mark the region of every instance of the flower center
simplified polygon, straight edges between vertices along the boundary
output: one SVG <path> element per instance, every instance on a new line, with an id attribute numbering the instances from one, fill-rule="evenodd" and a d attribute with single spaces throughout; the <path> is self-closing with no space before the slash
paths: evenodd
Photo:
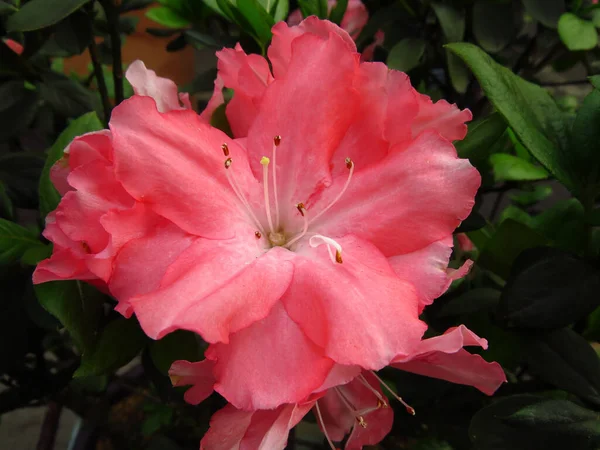
<path id="1" fill-rule="evenodd" d="M 306 236 L 310 236 L 309 245 L 314 248 L 325 244 L 332 263 L 342 263 L 342 247 L 332 238 L 315 233 L 309 231 L 309 226 L 322 216 L 338 202 L 348 188 L 354 171 L 354 162 L 349 158 L 345 158 L 345 164 L 348 171 L 348 177 L 342 189 L 330 203 L 309 220 L 306 208 L 302 202 L 295 205 L 303 221 L 301 229 L 289 234 L 282 230 L 280 224 L 280 208 L 277 187 L 277 152 L 282 140 L 281 136 L 275 136 L 273 140 L 272 154 L 270 158 L 263 156 L 260 161 L 263 168 L 262 182 L 263 186 L 265 211 L 267 222 L 265 227 L 259 220 L 238 185 L 231 167 L 233 162 L 227 144 L 223 144 L 221 148 L 226 158 L 224 164 L 227 179 L 232 189 L 248 213 L 257 228 L 255 235 L 258 240 L 266 237 L 270 247 L 280 246 L 290 249 Z M 269 188 L 269 168 L 272 164 L 271 176 L 273 189 L 274 208 L 271 207 Z"/>

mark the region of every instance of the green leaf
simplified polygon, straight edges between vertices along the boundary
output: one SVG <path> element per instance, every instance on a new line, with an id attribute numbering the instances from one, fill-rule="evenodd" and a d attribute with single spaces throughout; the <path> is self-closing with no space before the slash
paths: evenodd
<path id="1" fill-rule="evenodd" d="M 523 251 L 514 263 L 510 275 L 504 288 L 496 314 L 499 321 L 507 328 L 542 330 L 551 330 L 564 327 L 591 313 L 600 303 L 597 294 L 600 290 L 600 271 L 573 255 L 560 250 L 546 247 L 530 249 Z"/>
<path id="2" fill-rule="evenodd" d="M 478 261 L 481 266 L 494 272 L 505 279 L 510 273 L 512 265 L 521 252 L 527 249 L 543 245 L 547 242 L 543 236 L 529 227 L 512 219 L 508 219 L 501 223 L 497 230 L 484 247 Z"/>
<path id="3" fill-rule="evenodd" d="M 301 11 L 304 18 L 314 15 L 322 19 L 326 19 L 328 15 L 327 0 L 298 0 L 298 5 Z"/>
<path id="4" fill-rule="evenodd" d="M 98 325 L 103 313 L 104 296 L 94 288 L 78 281 L 53 281 L 34 286 L 35 293 L 41 305 L 50 313 L 55 316 L 71 335 L 81 351 L 86 352 L 91 351 L 95 344 Z"/>
<path id="5" fill-rule="evenodd" d="M 8 2 L 3 0 L 0 0 L 0 17 L 6 15 L 7 15 L 15 12 L 19 10 L 15 6 Z"/>
<path id="6" fill-rule="evenodd" d="M 252 30 L 246 30 L 251 31 L 253 30 L 258 39 L 260 44 L 264 47 L 269 43 L 272 37 L 271 29 L 275 23 L 272 16 L 269 14 L 257 0 L 237 0 L 237 7 L 239 11 L 248 22 L 252 28 Z"/>
<path id="7" fill-rule="evenodd" d="M 94 110 L 94 99 L 93 94 L 78 82 L 64 75 L 53 72 L 47 72 L 42 75 L 43 81 L 37 85 L 40 92 L 41 97 L 53 107 L 55 111 L 66 117 L 77 117 L 81 115 Z"/>
<path id="8" fill-rule="evenodd" d="M 519 139 L 534 157 L 560 181 L 568 187 L 572 187 L 575 183 L 568 170 L 567 133 L 564 116 L 550 95 L 544 89 L 517 76 L 510 70 L 498 64 L 487 54 L 472 44 L 464 43 L 447 44 L 449 49 L 463 59 L 476 76 L 482 88 L 490 101 L 507 122 Z"/>
<path id="9" fill-rule="evenodd" d="M 518 395 L 500 399 L 477 413 L 472 419 L 469 434 L 476 450 L 498 450 L 503 449 L 520 450 L 587 449 L 591 450 L 597 448 L 600 436 L 600 429 L 597 413 L 581 407 L 567 400 L 551 399 L 529 395 Z"/>
<path id="10" fill-rule="evenodd" d="M 450 4 L 435 1 L 430 4 L 437 17 L 447 42 L 457 42 L 463 40 L 465 29 L 465 13 L 464 9 L 460 9 Z"/>
<path id="11" fill-rule="evenodd" d="M 496 182 L 505 181 L 525 181 L 540 180 L 548 178 L 548 173 L 544 168 L 535 165 L 529 162 L 512 155 L 504 153 L 497 153 L 490 156 L 490 161 L 492 165 Z"/>
<path id="12" fill-rule="evenodd" d="M 513 11 L 511 2 L 497 2 L 485 0 L 476 0 L 473 6 L 473 32 L 477 41 L 483 49 L 491 53 L 497 53 L 506 47 L 515 35 L 515 27 L 513 21 Z"/>
<path id="13" fill-rule="evenodd" d="M 150 9 L 146 13 L 146 17 L 155 22 L 166 27 L 178 29 L 187 27 L 191 25 L 189 21 L 186 18 L 182 17 L 176 12 L 166 7 L 155 7 Z"/>
<path id="14" fill-rule="evenodd" d="M 233 134 L 225 112 L 226 108 L 226 104 L 221 104 L 214 110 L 210 120 L 210 125 L 214 127 L 219 129 L 229 136 L 233 138 Z"/>
<path id="15" fill-rule="evenodd" d="M 150 345 L 150 355 L 153 362 L 160 372 L 166 375 L 173 362 L 177 360 L 186 360 L 194 362 L 202 359 L 202 350 L 200 347 L 198 338 L 194 333 L 182 330 L 178 330 L 157 341 L 153 341 Z"/>
<path id="16" fill-rule="evenodd" d="M 600 92 L 594 89 L 585 99 L 578 112 L 572 127 L 569 149 L 570 153 L 569 163 L 573 174 L 577 177 L 579 188 L 579 195 L 583 202 L 587 200 L 591 203 L 600 192 Z"/>
<path id="17" fill-rule="evenodd" d="M 520 205 L 527 206 L 534 204 L 540 201 L 545 199 L 551 195 L 553 191 L 552 187 L 548 185 L 535 185 L 532 190 L 522 190 L 517 193 L 510 194 L 510 199 L 514 202 Z"/>
<path id="18" fill-rule="evenodd" d="M 595 351 L 586 340 L 569 328 L 565 328 L 537 337 L 532 337 L 526 340 L 527 360 L 532 372 L 545 381 L 559 388 L 572 393 L 600 407 L 600 360 Z"/>
<path id="19" fill-rule="evenodd" d="M 110 374 L 130 361 L 141 351 L 147 340 L 145 335 L 138 323 L 135 319 L 131 319 L 117 318 L 109 323 L 102 331 L 98 339 L 97 346 L 90 352 L 84 352 L 82 356 L 81 366 L 75 371 L 74 377 L 88 376 Z"/>
<path id="20" fill-rule="evenodd" d="M 460 225 L 456 230 L 455 233 L 464 233 L 474 231 L 485 227 L 487 223 L 485 218 L 477 211 L 473 209 L 467 218 L 462 221 Z"/>
<path id="21" fill-rule="evenodd" d="M 66 18 L 57 25 L 54 37 L 58 46 L 72 55 L 83 53 L 89 45 L 93 36 L 92 33 L 92 25 L 89 20 L 86 13 L 82 11 L 78 11 Z"/>
<path id="22" fill-rule="evenodd" d="M 568 49 L 572 51 L 585 50 L 589 50 L 595 48 L 598 42 L 598 34 L 596 28 L 592 22 L 580 18 L 572 13 L 566 13 L 561 16 L 558 25 L 558 29 L 559 37 Z"/>
<path id="23" fill-rule="evenodd" d="M 475 121 L 468 124 L 468 132 L 465 138 L 461 141 L 457 141 L 455 144 L 459 157 L 469 159 L 473 161 L 480 160 L 487 160 L 489 152 L 493 145 L 505 132 L 507 127 L 504 118 L 498 113 L 493 113 L 489 116 Z"/>
<path id="24" fill-rule="evenodd" d="M 14 219 L 14 209 L 12 201 L 8 195 L 6 185 L 0 180 L 0 217 L 10 220 Z"/>
<path id="25" fill-rule="evenodd" d="M 348 6 L 348 0 L 339 0 L 333 8 L 329 16 L 329 20 L 339 25 L 340 25 Z"/>
<path id="26" fill-rule="evenodd" d="M 50 149 L 41 175 L 39 185 L 40 213 L 43 218 L 51 211 L 55 210 L 60 200 L 60 196 L 50 180 L 49 176 L 51 167 L 63 156 L 64 150 L 74 138 L 89 132 L 101 130 L 103 126 L 95 112 L 90 112 L 72 121 L 68 127 L 61 133 Z"/>
<path id="27" fill-rule="evenodd" d="M 56 23 L 68 16 L 90 0 L 56 0 L 49 2 L 46 0 L 31 0 L 24 4 L 19 11 L 9 17 L 6 23 L 6 28 L 8 32 L 19 31 L 32 31 L 47 27 Z"/>
<path id="28" fill-rule="evenodd" d="M 31 231 L 13 222 L 4 219 L 0 219 L 0 265 L 5 265 L 13 263 L 22 258 L 26 251 L 32 248 L 37 248 L 45 246 L 39 239 L 37 233 Z"/>
<path id="29" fill-rule="evenodd" d="M 469 70 L 462 60 L 452 53 L 447 50 L 446 53 L 449 76 L 453 87 L 457 92 L 462 94 L 466 93 L 471 79 Z"/>
<path id="30" fill-rule="evenodd" d="M 387 64 L 389 68 L 405 72 L 407 72 L 419 66 L 425 52 L 426 44 L 424 40 L 419 38 L 405 38 L 396 44 L 390 51 L 387 60 Z"/>
<path id="31" fill-rule="evenodd" d="M 501 295 L 501 291 L 491 288 L 474 288 L 444 303 L 436 313 L 436 317 L 459 316 L 473 313 L 484 310 L 488 311 L 494 309 L 497 305 Z"/>
<path id="32" fill-rule="evenodd" d="M 288 17 L 289 9 L 289 0 L 277 0 L 277 3 L 273 12 L 273 18 L 276 23 L 284 20 Z"/>
<path id="33" fill-rule="evenodd" d="M 534 217 L 532 227 L 545 236 L 552 242 L 554 246 L 568 251 L 577 252 L 584 250 L 586 238 L 585 225 L 584 209 L 581 203 L 575 198 L 558 201 L 551 207 L 546 209 L 541 213 Z"/>
<path id="34" fill-rule="evenodd" d="M 545 26 L 551 28 L 556 29 L 560 17 L 565 11 L 565 0 L 522 0 L 526 10 L 533 18 L 541 23 Z"/>
<path id="35" fill-rule="evenodd" d="M 18 152 L 8 152 L 0 157 L 0 180 L 4 183 L 8 196 L 13 202 L 15 207 L 30 209 L 37 209 L 38 205 L 38 185 L 40 176 L 44 163 L 43 156 L 36 153 Z"/>

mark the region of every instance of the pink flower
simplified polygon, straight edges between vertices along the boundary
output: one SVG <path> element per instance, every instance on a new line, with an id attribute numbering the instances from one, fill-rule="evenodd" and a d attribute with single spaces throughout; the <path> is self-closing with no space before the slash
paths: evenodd
<path id="1" fill-rule="evenodd" d="M 324 389 L 318 389 L 305 399 L 295 404 L 282 405 L 272 410 L 240 410 L 228 405 L 212 417 L 210 429 L 201 441 L 201 449 L 240 448 L 271 450 L 284 449 L 289 432 L 311 408 L 332 449 L 336 449 L 333 442 L 343 441 L 344 436 L 349 435 L 345 448 L 349 450 L 361 449 L 365 445 L 374 445 L 381 441 L 391 429 L 393 421 L 393 411 L 389 406 L 389 401 L 381 389 L 382 385 L 398 401 L 405 405 L 407 412 L 414 414 L 414 410 L 373 372 L 363 371 L 346 383 Z M 396 358 L 392 365 L 399 369 L 461 384 L 472 385 L 490 396 L 506 380 L 503 370 L 497 363 L 488 363 L 479 356 L 467 352 L 462 346 L 479 346 L 487 349 L 487 342 L 462 326 L 447 331 L 444 335 L 423 340 L 411 356 Z M 215 381 L 208 359 L 197 363 L 178 361 L 171 366 L 170 373 L 175 386 L 193 385 L 185 394 L 187 403 L 198 404 L 211 394 Z"/>
<path id="2" fill-rule="evenodd" d="M 376 370 L 414 354 L 420 347 L 425 326 L 418 314 L 447 288 L 452 279 L 466 271 L 447 273 L 453 230 L 470 212 L 481 177 L 468 161 L 459 159 L 450 141 L 464 137 L 471 114 L 443 101 L 435 103 L 413 89 L 407 76 L 380 63 L 362 63 L 351 36 L 333 24 L 313 17 L 292 28 L 281 22 L 273 28 L 274 38 L 268 52 L 271 65 L 259 55 L 246 55 L 240 47 L 219 52 L 219 73 L 211 109 L 222 101 L 221 85 L 236 92 L 225 108 L 235 139 L 208 125 L 206 119 L 181 106 L 172 87 L 137 65 L 138 77 L 128 73 L 137 93 L 114 109 L 108 130 L 75 138 L 55 175 L 56 183 L 65 194 L 57 210 L 49 216 L 45 236 L 55 243 L 53 257 L 39 264 L 33 279 L 37 283 L 58 279 L 80 279 L 104 285 L 119 303 L 116 309 L 126 316 L 135 313 L 146 334 L 157 339 L 177 329 L 193 330 L 210 344 L 205 356 L 211 363 L 215 389 L 237 409 L 264 410 L 301 402 L 314 392 L 349 382 L 363 370 Z"/>
<path id="3" fill-rule="evenodd" d="M 364 27 L 367 23 L 369 18 L 369 14 L 367 9 L 361 0 L 349 0 L 345 13 L 340 24 L 341 28 L 349 34 L 353 40 L 357 38 Z M 299 25 L 302 21 L 303 17 L 300 9 L 295 9 L 289 16 L 287 21 L 288 25 L 292 26 Z M 328 0 L 328 13 L 331 13 L 332 9 L 337 5 L 337 0 Z"/>
<path id="4" fill-rule="evenodd" d="M 20 55 L 23 53 L 24 49 L 23 45 L 18 42 L 14 40 L 5 38 L 3 41 L 12 51 L 18 55 Z"/>

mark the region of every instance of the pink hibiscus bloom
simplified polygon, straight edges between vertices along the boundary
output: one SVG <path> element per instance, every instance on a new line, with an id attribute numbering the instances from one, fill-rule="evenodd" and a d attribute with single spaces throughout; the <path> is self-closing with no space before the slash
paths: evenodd
<path id="1" fill-rule="evenodd" d="M 345 13 L 340 24 L 341 28 L 349 34 L 353 39 L 357 38 L 364 27 L 367 23 L 369 18 L 369 14 L 367 9 L 361 0 L 349 0 Z M 291 26 L 299 25 L 303 19 L 300 9 L 295 9 L 289 16 L 287 22 Z M 337 0 L 328 0 L 328 15 L 337 4 Z"/>
<path id="2" fill-rule="evenodd" d="M 271 410 L 240 410 L 228 405 L 212 417 L 210 429 L 201 441 L 201 449 L 216 449 L 245 448 L 261 450 L 282 450 L 286 445 L 289 432 L 311 408 L 332 449 L 336 448 L 333 443 L 343 440 L 344 436 L 349 435 L 345 448 L 349 450 L 361 449 L 365 445 L 374 445 L 381 441 L 390 431 L 393 423 L 393 411 L 389 406 L 389 401 L 381 389 L 382 385 L 398 401 L 405 405 L 407 412 L 414 415 L 415 411 L 373 372 L 364 371 L 348 382 L 335 386 L 318 389 L 302 401 L 295 404 L 287 404 Z M 503 370 L 497 363 L 488 363 L 479 356 L 467 352 L 462 346 L 479 346 L 487 349 L 487 342 L 462 326 L 448 330 L 444 335 L 422 340 L 412 355 L 396 358 L 391 365 L 402 370 L 445 380 L 460 384 L 472 385 L 490 396 L 506 380 Z M 193 386 L 185 392 L 186 402 L 197 405 L 212 393 L 215 380 L 213 375 L 214 363 L 208 360 L 195 363 L 176 361 L 169 371 L 174 386 Z"/>
<path id="3" fill-rule="evenodd" d="M 262 410 L 300 402 L 316 391 L 349 382 L 363 370 L 377 370 L 416 353 L 426 326 L 417 316 L 466 269 L 447 273 L 453 230 L 469 214 L 481 179 L 468 161 L 459 159 L 450 141 L 464 137 L 471 114 L 443 101 L 435 103 L 413 89 L 407 76 L 380 63 L 362 63 L 351 36 L 333 24 L 313 17 L 292 28 L 282 22 L 273 27 L 274 38 L 268 52 L 271 65 L 259 55 L 246 55 L 240 47 L 219 52 L 219 74 L 210 108 L 222 102 L 222 86 L 236 92 L 225 108 L 235 139 L 208 125 L 206 112 L 200 116 L 180 104 L 172 85 L 156 79 L 154 74 L 128 75 L 137 93 L 114 109 L 109 129 L 75 138 L 53 176 L 64 195 L 58 209 L 48 216 L 45 236 L 54 243 L 53 257 L 40 263 L 33 277 L 36 283 L 59 279 L 79 279 L 101 284 L 118 300 L 117 310 L 127 317 L 134 313 L 148 336 L 158 339 L 178 328 L 194 331 L 210 343 L 205 357 L 213 363 L 214 388 L 237 409 Z"/>

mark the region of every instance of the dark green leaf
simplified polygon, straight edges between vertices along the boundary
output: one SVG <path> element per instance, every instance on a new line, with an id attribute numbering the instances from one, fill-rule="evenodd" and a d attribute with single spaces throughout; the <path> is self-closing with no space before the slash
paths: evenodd
<path id="1" fill-rule="evenodd" d="M 437 17 L 447 42 L 457 42 L 463 40 L 465 29 L 465 13 L 464 9 L 458 8 L 453 5 L 437 1 L 430 3 L 433 10 Z"/>
<path id="2" fill-rule="evenodd" d="M 325 7 L 325 11 L 323 11 L 323 0 L 298 0 L 298 5 L 301 11 L 304 18 L 314 15 L 322 19 L 327 19 L 327 10 Z M 326 1 L 324 5 L 326 6 Z"/>
<path id="3" fill-rule="evenodd" d="M 231 137 L 233 136 L 228 120 L 225 113 L 226 107 L 226 103 L 218 106 L 214 111 L 211 117 L 210 122 L 211 126 L 219 129 Z"/>
<path id="4" fill-rule="evenodd" d="M 497 153 L 490 156 L 490 161 L 492 165 L 496 182 L 505 181 L 525 181 L 540 180 L 548 178 L 548 173 L 543 167 L 537 166 L 529 162 L 512 155 L 504 153 Z"/>
<path id="5" fill-rule="evenodd" d="M 572 129 L 569 149 L 570 153 L 569 163 L 572 171 L 577 178 L 579 187 L 579 195 L 583 202 L 588 199 L 591 203 L 600 192 L 600 94 L 599 90 L 593 90 L 585 99 L 577 114 Z"/>
<path id="6" fill-rule="evenodd" d="M 551 207 L 534 217 L 531 226 L 537 231 L 545 236 L 553 242 L 553 246 L 569 251 L 578 252 L 583 251 L 586 239 L 584 211 L 582 204 L 577 199 L 571 198 L 572 199 L 558 201 Z"/>
<path id="7" fill-rule="evenodd" d="M 547 240 L 541 235 L 527 226 L 514 220 L 508 219 L 501 223 L 498 229 L 484 247 L 478 262 L 483 267 L 493 271 L 500 276 L 504 278 L 508 277 L 513 263 L 520 253 L 526 249 L 544 245 Z"/>
<path id="8" fill-rule="evenodd" d="M 98 341 L 94 349 L 90 352 L 83 352 L 81 365 L 74 374 L 75 377 L 99 375 L 109 374 L 131 361 L 142 349 L 145 344 L 147 339 L 144 333 L 135 319 L 131 319 L 117 318 L 109 323 L 102 331 L 98 337 Z"/>
<path id="9" fill-rule="evenodd" d="M 566 150 L 567 133 L 564 116 L 548 92 L 536 85 L 528 82 L 517 76 L 510 70 L 498 64 L 487 54 L 471 44 L 457 43 L 446 46 L 464 60 L 474 73 L 490 101 L 502 115 L 523 144 L 539 162 L 543 164 L 553 175 L 569 188 L 575 184 L 573 178 L 568 171 L 568 154 Z"/>
<path id="10" fill-rule="evenodd" d="M 591 21 L 584 20 L 572 13 L 565 13 L 560 18 L 558 25 L 558 31 L 560 38 L 567 48 L 573 51 L 594 49 L 598 42 L 598 34 L 594 25 Z"/>
<path id="11" fill-rule="evenodd" d="M 594 350 L 585 339 L 570 329 L 566 328 L 537 337 L 532 337 L 526 341 L 527 349 L 527 360 L 532 371 L 545 381 L 561 389 L 565 390 L 600 406 L 600 360 Z"/>
<path id="12" fill-rule="evenodd" d="M 515 27 L 513 21 L 513 11 L 511 2 L 496 2 L 485 0 L 476 0 L 473 9 L 473 32 L 478 43 L 488 52 L 495 53 L 503 49 L 508 45 L 515 34 Z"/>
<path id="13" fill-rule="evenodd" d="M 0 217 L 10 220 L 13 220 L 14 216 L 14 208 L 11 200 L 8 195 L 6 185 L 0 180 Z"/>
<path id="14" fill-rule="evenodd" d="M 467 91 L 471 78 L 469 69 L 459 57 L 447 50 L 446 53 L 449 76 L 453 87 L 457 92 L 463 94 Z"/>
<path id="15" fill-rule="evenodd" d="M 38 207 L 38 184 L 44 161 L 41 155 L 33 153 L 20 152 L 18 153 L 7 153 L 0 157 L 0 179 L 4 184 L 8 195 L 16 207 L 33 209 Z"/>
<path id="16" fill-rule="evenodd" d="M 497 311 L 497 317 L 506 327 L 539 330 L 550 330 L 564 327 L 591 313 L 599 304 L 598 293 L 600 289 L 600 271 L 579 258 L 560 250 L 546 247 L 529 249 L 521 253 L 513 265 L 511 273 L 503 290 L 501 299 Z"/>
<path id="17" fill-rule="evenodd" d="M 425 51 L 426 44 L 424 40 L 417 38 L 405 38 L 396 44 L 390 51 L 387 60 L 387 64 L 389 68 L 405 72 L 407 72 L 419 66 Z"/>
<path id="18" fill-rule="evenodd" d="M 36 90 L 26 89 L 22 80 L 13 80 L 3 83 L 0 87 L 0 98 L 2 98 L 2 103 L 0 106 L 0 123 L 2 123 L 2 127 L 0 127 L 0 140 L 5 140 L 10 137 L 16 136 L 27 128 L 34 118 L 39 106 L 39 94 Z M 5 64 L 4 58 L 0 66 Z"/>
<path id="19" fill-rule="evenodd" d="M 150 5 L 155 0 L 124 0 L 119 7 L 119 13 L 123 13 L 132 11 L 142 9 Z"/>
<path id="20" fill-rule="evenodd" d="M 593 85 L 596 90 L 600 89 L 600 75 L 593 75 L 595 76 L 591 76 L 588 78 L 591 84 Z"/>
<path id="21" fill-rule="evenodd" d="M 35 247 L 42 247 L 43 245 L 39 239 L 37 233 L 31 231 L 13 222 L 4 219 L 0 219 L 0 265 L 5 265 L 13 263 L 19 260 L 28 249 Z"/>
<path id="22" fill-rule="evenodd" d="M 462 222 L 455 232 L 458 233 L 463 233 L 472 231 L 477 230 L 484 227 L 487 223 L 485 219 L 478 211 L 472 210 L 468 217 L 464 220 Z"/>
<path id="23" fill-rule="evenodd" d="M 547 185 L 535 185 L 532 190 L 521 190 L 520 192 L 510 195 L 511 200 L 516 203 L 520 205 L 527 206 L 538 202 L 545 199 L 551 195 L 553 191 L 551 186 Z"/>
<path id="24" fill-rule="evenodd" d="M 275 23 L 272 16 L 263 8 L 257 0 L 237 0 L 237 8 L 253 29 L 248 31 L 254 31 L 254 35 L 258 38 L 260 44 L 264 47 L 269 43 L 272 37 L 271 29 Z"/>
<path id="25" fill-rule="evenodd" d="M 329 20 L 339 25 L 343 18 L 348 6 L 348 0 L 339 0 L 334 7 L 331 12 L 329 16 Z"/>
<path id="26" fill-rule="evenodd" d="M 39 186 L 40 212 L 43 218 L 51 211 L 55 210 L 60 200 L 60 196 L 54 187 L 49 177 L 51 167 L 63 156 L 64 150 L 74 138 L 86 133 L 99 130 L 103 128 L 102 124 L 95 113 L 91 112 L 80 117 L 72 121 L 70 125 L 61 133 L 49 151 L 40 179 Z"/>
<path id="27" fill-rule="evenodd" d="M 169 369 L 174 361 L 179 360 L 198 361 L 202 359 L 202 349 L 200 348 L 199 341 L 195 334 L 190 331 L 179 330 L 166 336 L 158 341 L 153 341 L 150 345 L 150 353 L 152 360 L 157 368 L 166 376 Z"/>
<path id="28" fill-rule="evenodd" d="M 15 12 L 19 10 L 12 4 L 6 1 L 0 0 L 0 17 L 6 15 L 7 15 Z"/>
<path id="29" fill-rule="evenodd" d="M 98 325 L 103 313 L 104 296 L 94 288 L 78 281 L 53 281 L 34 286 L 35 293 L 41 305 L 49 312 L 56 317 L 71 335 L 80 349 L 84 352 L 88 352 L 92 350 L 96 341 Z"/>
<path id="30" fill-rule="evenodd" d="M 19 11 L 9 17 L 6 23 L 7 31 L 31 31 L 47 27 L 56 23 L 63 19 L 87 3 L 90 0 L 55 0 L 51 2 L 47 0 L 31 0 L 24 4 Z"/>
<path id="31" fill-rule="evenodd" d="M 38 85 L 42 98 L 46 101 L 59 113 L 66 117 L 76 117 L 94 110 L 94 98 L 91 92 L 86 89 L 78 82 L 66 76 L 52 72 L 46 72 L 43 77 L 43 82 Z"/>
<path id="32" fill-rule="evenodd" d="M 156 7 L 150 9 L 146 12 L 146 16 L 150 19 L 162 25 L 167 27 L 176 29 L 183 28 L 190 26 L 190 22 L 186 18 L 182 17 L 176 12 L 168 8 L 164 7 Z"/>
<path id="33" fill-rule="evenodd" d="M 472 313 L 484 310 L 488 311 L 494 309 L 497 305 L 501 295 L 501 291 L 491 288 L 475 288 L 449 300 L 436 312 L 436 317 L 455 316 Z"/>
<path id="34" fill-rule="evenodd" d="M 85 51 L 91 42 L 92 36 L 91 24 L 87 14 L 83 12 L 76 12 L 60 22 L 57 26 L 54 38 L 59 46 L 71 55 L 80 54 Z"/>
<path id="35" fill-rule="evenodd" d="M 466 158 L 472 161 L 481 160 L 487 160 L 490 150 L 495 142 L 497 142 L 501 135 L 505 132 L 507 127 L 504 118 L 498 113 L 492 113 L 491 115 L 468 124 L 468 132 L 464 140 L 455 142 L 458 154 L 462 158 Z"/>
<path id="36" fill-rule="evenodd" d="M 522 0 L 527 12 L 535 19 L 547 27 L 555 29 L 557 28 L 559 18 L 565 11 L 565 0 Z"/>
<path id="37" fill-rule="evenodd" d="M 279 22 L 284 20 L 288 17 L 289 9 L 289 0 L 277 0 L 277 3 L 273 12 L 273 18 L 275 22 Z"/>
<path id="38" fill-rule="evenodd" d="M 567 400 L 555 400 L 529 395 L 517 395 L 498 400 L 475 415 L 471 423 L 469 434 L 476 450 L 553 450 L 563 449 L 592 450 L 598 448 L 600 434 L 597 415 L 593 412 L 583 408 Z"/>

